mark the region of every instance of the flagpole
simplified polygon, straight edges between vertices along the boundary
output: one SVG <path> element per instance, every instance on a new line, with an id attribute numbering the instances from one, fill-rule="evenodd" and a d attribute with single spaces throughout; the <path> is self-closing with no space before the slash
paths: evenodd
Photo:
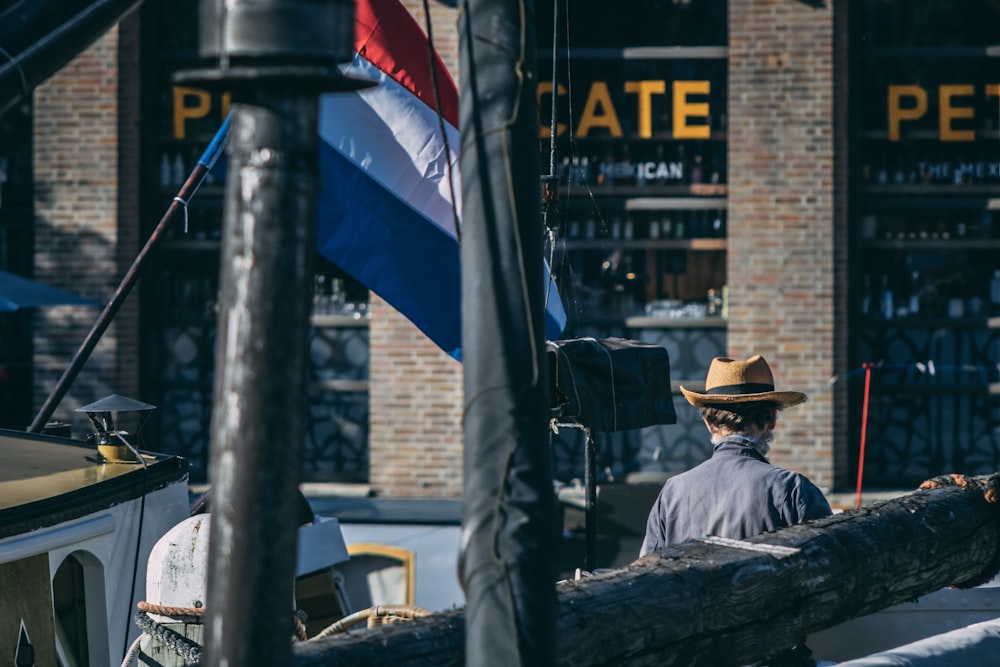
<path id="1" fill-rule="evenodd" d="M 125 275 L 111 299 L 107 304 L 52 391 L 28 428 L 28 432 L 39 432 L 43 429 L 85 364 L 102 336 L 117 314 L 126 298 L 141 275 L 145 262 L 165 237 L 167 230 L 179 212 L 183 210 L 186 219 L 188 205 L 210 171 L 224 152 L 231 120 L 227 117 L 172 201 L 153 232 Z"/>

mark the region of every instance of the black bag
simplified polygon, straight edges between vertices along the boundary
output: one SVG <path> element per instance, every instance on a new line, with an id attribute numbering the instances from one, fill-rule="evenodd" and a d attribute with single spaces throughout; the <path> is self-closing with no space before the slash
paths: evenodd
<path id="1" fill-rule="evenodd" d="M 550 414 L 557 420 L 577 423 L 599 432 L 630 430 L 658 424 L 676 423 L 671 386 L 668 354 L 664 347 L 621 338 L 583 338 L 547 342 L 547 357 L 549 362 Z"/>

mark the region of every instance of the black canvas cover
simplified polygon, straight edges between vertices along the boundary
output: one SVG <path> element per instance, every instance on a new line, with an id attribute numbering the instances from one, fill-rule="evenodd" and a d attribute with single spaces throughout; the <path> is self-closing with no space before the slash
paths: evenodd
<path id="1" fill-rule="evenodd" d="M 609 432 L 635 429 L 653 425 L 677 423 L 672 397 L 668 353 L 664 347 L 622 338 L 580 338 L 547 342 L 550 385 L 550 411 L 553 417 L 562 421 L 578 423 L 596 432 Z"/>

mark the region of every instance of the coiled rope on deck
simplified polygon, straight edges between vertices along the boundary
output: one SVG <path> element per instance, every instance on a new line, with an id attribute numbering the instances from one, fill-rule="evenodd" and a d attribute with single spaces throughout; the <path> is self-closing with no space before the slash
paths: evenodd
<path id="1" fill-rule="evenodd" d="M 332 624 L 316 635 L 313 639 L 319 639 L 341 633 L 367 619 L 367 627 L 373 627 L 402 620 L 421 618 L 430 614 L 429 610 L 423 608 L 406 605 L 377 605 L 351 614 Z"/>
<path id="2" fill-rule="evenodd" d="M 202 647 L 196 642 L 171 629 L 151 618 L 150 614 L 168 617 L 177 622 L 201 622 L 205 614 L 205 608 L 167 606 L 141 601 L 137 604 L 138 611 L 135 617 L 135 624 L 142 632 L 159 641 L 190 664 L 199 664 Z M 319 632 L 311 639 L 318 639 L 342 633 L 365 620 L 369 628 L 398 621 L 425 617 L 432 613 L 427 609 L 409 605 L 376 605 L 344 617 Z M 308 641 L 305 611 L 293 610 L 296 641 Z M 139 638 L 133 643 L 121 667 L 131 665 L 139 655 Z"/>
<path id="3" fill-rule="evenodd" d="M 192 640 L 169 628 L 153 620 L 147 612 L 139 611 L 135 616 L 135 624 L 146 634 L 156 639 L 169 648 L 189 663 L 196 664 L 200 662 L 201 654 L 201 646 Z"/>
<path id="4" fill-rule="evenodd" d="M 134 619 L 136 626 L 145 634 L 159 641 L 190 664 L 199 664 L 201 655 L 202 645 L 153 619 L 150 614 L 168 617 L 175 622 L 192 623 L 201 623 L 206 609 L 199 607 L 180 607 L 155 604 L 141 600 L 137 605 L 138 611 Z M 303 641 L 308 639 L 306 627 L 306 614 L 301 610 L 294 610 L 292 614 L 295 626 L 294 640 Z M 134 662 L 139 654 L 139 644 L 141 637 L 132 644 L 121 666 L 126 667 Z"/>

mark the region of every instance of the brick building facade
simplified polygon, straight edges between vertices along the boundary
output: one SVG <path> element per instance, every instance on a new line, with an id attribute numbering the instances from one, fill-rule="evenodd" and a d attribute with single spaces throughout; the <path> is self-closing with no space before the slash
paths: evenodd
<path id="1" fill-rule="evenodd" d="M 861 361 L 892 355 L 898 321 L 858 325 L 859 260 L 865 240 L 852 220 L 885 204 L 879 197 L 892 189 L 860 187 L 858 143 L 862 135 L 851 119 L 866 45 L 853 43 L 854 21 L 869 8 L 862 4 L 732 0 L 726 6 L 726 185 L 725 207 L 728 221 L 724 250 L 729 319 L 724 323 L 724 346 L 730 357 L 762 353 L 772 363 L 779 386 L 807 391 L 811 401 L 781 416 L 773 461 L 806 473 L 827 490 L 848 488 L 854 482 L 859 398 L 847 380 Z M 144 163 L 136 148 L 141 116 L 138 102 L 140 42 L 137 16 L 131 16 L 35 92 L 36 277 L 105 302 L 134 257 L 142 240 L 136 220 L 141 172 L 158 168 Z M 368 485 L 383 497 L 456 498 L 462 495 L 462 366 L 431 343 L 413 325 L 373 294 L 368 335 Z M 137 395 L 141 329 L 135 297 L 128 301 L 54 418 L 80 423 L 72 408 L 111 393 Z M 35 398 L 40 405 L 93 322 L 96 312 L 87 309 L 53 309 L 36 314 Z M 458 11 L 431 2 L 433 41 L 454 79 L 458 79 Z M 881 480 L 894 480 L 894 460 L 924 460 L 909 456 L 908 443 L 885 460 Z M 404 0 L 405 7 L 425 26 L 424 3 Z M 889 343 L 876 341 L 870 348 L 853 340 L 888 331 Z M 996 355 L 992 340 L 978 341 L 988 361 Z M 864 252 L 898 252 L 882 240 Z M 915 348 L 931 346 L 915 332 L 908 344 Z M 879 408 L 892 418 L 895 402 L 884 398 Z M 985 426 L 996 452 L 996 424 Z M 935 426 L 952 428 L 945 412 Z M 937 414 L 918 405 L 912 414 Z M 885 435 L 904 442 L 914 434 Z M 984 238 L 997 242 L 984 221 Z M 907 4 L 885 11 L 911 12 Z"/>
<path id="2" fill-rule="evenodd" d="M 139 251 L 138 200 L 139 196 L 137 22 L 134 13 L 34 91 L 35 278 L 92 299 L 104 306 Z M 135 298 L 126 301 L 94 350 L 74 384 L 53 415 L 53 420 L 90 428 L 86 416 L 75 412 L 76 408 L 113 393 L 136 397 L 138 393 L 138 304 Z M 100 315 L 100 308 L 60 307 L 35 311 L 35 406 L 41 407 Z"/>
<path id="3" fill-rule="evenodd" d="M 834 393 L 824 382 L 838 373 L 834 345 L 843 314 L 837 312 L 833 245 L 836 238 L 834 158 L 834 5 L 820 10 L 805 3 L 738 1 L 729 2 L 729 137 L 728 252 L 729 318 L 727 326 L 729 355 L 739 359 L 758 352 L 771 362 L 779 386 L 798 388 L 808 393 L 811 401 L 781 416 L 772 461 L 808 473 L 821 487 L 832 488 L 835 480 L 835 462 Z"/>
<path id="4" fill-rule="evenodd" d="M 833 171 L 833 9 L 817 10 L 803 3 L 731 2 L 730 7 L 730 51 L 729 348 L 734 356 L 762 352 L 776 368 L 779 384 L 804 388 L 822 387 L 807 405 L 785 415 L 775 461 L 805 471 L 829 489 L 835 483 L 833 395 L 821 382 L 834 374 Z M 138 235 L 134 223 L 137 153 L 126 147 L 136 139 L 133 92 L 135 26 L 127 22 L 104 37 L 36 92 L 37 276 L 101 299 L 137 253 Z M 373 295 L 370 343 L 370 484 L 377 494 L 394 497 L 459 497 L 462 492 L 462 366 L 432 344 L 404 318 Z M 80 418 L 68 411 L 101 395 L 136 393 L 137 307 L 132 298 L 107 332 L 56 417 L 68 421 Z M 42 315 L 60 323 L 43 326 L 46 332 L 61 331 L 62 337 L 38 336 L 37 399 L 42 401 L 91 325 L 92 310 L 77 313 L 71 330 L 62 309 Z M 435 45 L 457 81 L 458 65 L 457 11 L 431 3 Z M 405 4 L 421 25 L 426 25 L 422 2 L 406 0 Z M 771 29 L 775 22 L 789 27 L 780 33 Z M 82 121 L 68 123 L 70 109 Z M 771 110 L 781 108 L 777 124 Z"/>
<path id="5" fill-rule="evenodd" d="M 805 3 L 730 1 L 729 6 L 729 240 L 728 263 L 729 307 L 728 336 L 729 354 L 741 358 L 758 352 L 771 361 L 779 385 L 809 390 L 810 402 L 782 416 L 780 435 L 772 456 L 774 462 L 805 472 L 826 489 L 846 480 L 846 454 L 841 454 L 839 471 L 836 464 L 835 394 L 825 381 L 837 374 L 834 351 L 837 314 L 833 249 L 836 237 L 834 159 L 834 8 L 818 10 Z M 441 396 L 435 391 L 412 392 L 426 377 L 438 379 L 432 386 L 448 385 L 454 397 L 461 398 L 461 367 L 431 345 L 402 318 L 391 318 L 373 317 L 373 331 L 386 326 L 393 330 L 392 347 L 380 347 L 388 338 L 372 336 L 372 460 L 383 457 L 392 462 L 387 469 L 412 471 L 402 479 L 372 469 L 372 485 L 388 495 L 443 495 L 460 491 L 461 434 L 458 410 L 451 413 L 457 419 L 433 424 L 423 416 Z M 434 40 L 450 68 L 456 63 L 455 12 L 434 4 Z M 443 488 L 433 483 L 440 470 L 419 465 L 426 444 L 444 444 L 457 469 L 456 484 Z M 398 381 L 393 360 L 400 346 L 422 349 L 426 356 L 404 383 Z M 411 449 L 395 441 L 394 418 L 384 423 L 373 416 L 412 412 L 414 431 L 406 434 Z M 423 4 L 410 0 L 404 3 L 423 25 Z"/>

